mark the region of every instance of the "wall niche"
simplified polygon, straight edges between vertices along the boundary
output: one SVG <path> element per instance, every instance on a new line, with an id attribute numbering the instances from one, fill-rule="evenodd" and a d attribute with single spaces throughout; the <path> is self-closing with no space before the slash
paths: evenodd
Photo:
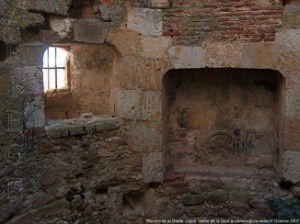
<path id="1" fill-rule="evenodd" d="M 231 171 L 230 173 L 246 174 L 250 172 L 259 170 L 272 169 L 276 166 L 280 153 L 282 133 L 281 129 L 283 104 L 282 99 L 282 77 L 278 72 L 271 70 L 243 69 L 184 69 L 169 71 L 164 78 L 164 85 L 165 91 L 163 104 L 164 108 L 164 141 L 166 153 L 168 160 L 167 170 L 184 173 L 215 173 Z"/>

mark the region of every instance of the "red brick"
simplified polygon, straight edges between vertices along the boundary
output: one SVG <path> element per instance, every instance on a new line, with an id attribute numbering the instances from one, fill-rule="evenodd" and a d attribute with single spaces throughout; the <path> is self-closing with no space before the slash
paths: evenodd
<path id="1" fill-rule="evenodd" d="M 275 29 L 281 27 L 281 20 L 283 9 L 281 3 L 277 3 L 271 6 L 265 6 L 258 4 L 256 0 L 221 0 L 223 1 L 215 0 L 172 0 L 172 7 L 164 10 L 163 23 L 165 36 L 172 36 L 175 44 L 185 45 L 200 44 L 205 40 L 226 41 L 239 40 L 245 42 L 270 41 L 274 41 L 275 35 Z"/>

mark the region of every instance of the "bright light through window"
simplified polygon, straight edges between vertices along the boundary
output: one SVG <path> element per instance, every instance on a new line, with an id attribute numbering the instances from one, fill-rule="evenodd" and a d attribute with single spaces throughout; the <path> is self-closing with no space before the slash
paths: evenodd
<path id="1" fill-rule="evenodd" d="M 62 48 L 50 47 L 45 51 L 43 59 L 43 71 L 44 89 L 45 91 L 58 89 L 62 89 L 67 88 L 67 68 L 68 52 Z"/>

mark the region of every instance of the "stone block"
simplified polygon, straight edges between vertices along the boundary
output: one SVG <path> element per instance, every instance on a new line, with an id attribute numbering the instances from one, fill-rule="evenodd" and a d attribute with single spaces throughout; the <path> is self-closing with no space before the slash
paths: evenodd
<path id="1" fill-rule="evenodd" d="M 291 4 L 286 5 L 284 9 L 283 18 L 282 17 L 284 27 L 288 29 L 293 29 L 300 28 L 300 4 L 291 3 Z"/>
<path id="2" fill-rule="evenodd" d="M 110 27 L 110 23 L 108 22 L 104 22 L 94 19 L 83 19 L 79 20 L 74 20 L 72 21 L 74 42 L 90 43 L 99 44 L 104 43 L 106 37 L 108 33 Z"/>
<path id="3" fill-rule="evenodd" d="M 56 32 L 48 30 L 43 30 L 39 32 L 39 39 L 44 43 L 50 44 L 54 44 L 61 43 L 65 41 L 65 39 L 62 39 L 60 35 Z"/>
<path id="4" fill-rule="evenodd" d="M 183 204 L 188 206 L 192 206 L 199 205 L 203 203 L 204 203 L 205 199 L 205 196 L 203 194 L 199 193 L 200 194 L 188 194 L 184 196 L 183 200 Z"/>
<path id="5" fill-rule="evenodd" d="M 107 4 L 100 4 L 99 8 L 101 16 L 101 19 L 105 21 L 111 21 L 114 26 L 119 26 L 124 22 L 126 22 L 127 10 L 126 12 L 125 2 L 121 1 L 114 1 L 113 3 Z"/>
<path id="6" fill-rule="evenodd" d="M 39 96 L 37 96 L 31 99 L 30 101 L 26 102 L 24 110 L 24 116 L 25 124 L 27 129 L 35 128 L 44 127 L 46 122 L 44 110 L 44 102 L 43 95 Z"/>
<path id="7" fill-rule="evenodd" d="M 0 21 L 0 40 L 1 40 L 6 44 L 15 44 L 20 42 L 21 40 L 21 32 L 18 23 L 13 20 L 8 19 L 4 18 L 1 18 Z"/>
<path id="8" fill-rule="evenodd" d="M 286 120 L 284 126 L 284 148 L 285 150 L 300 151 L 300 137 L 299 139 L 300 133 L 300 120 Z M 299 171 L 300 173 L 300 170 Z"/>
<path id="9" fill-rule="evenodd" d="M 156 8 L 167 8 L 171 5 L 170 4 L 169 0 L 151 0 L 150 5 L 151 3 L 151 7 Z"/>
<path id="10" fill-rule="evenodd" d="M 8 9 L 8 5 L 4 0 L 0 0 L 0 16 L 3 17 L 6 15 Z"/>
<path id="11" fill-rule="evenodd" d="M 71 0 L 62 0 L 56 1 L 58 0 L 53 1 L 37 0 L 26 0 L 25 4 L 27 9 L 29 10 L 33 10 L 41 12 L 48 13 L 63 15 L 67 15 L 69 7 L 71 3 Z"/>
<path id="12" fill-rule="evenodd" d="M 14 70 L 13 78 L 15 95 L 16 94 L 20 94 L 20 95 L 24 94 L 33 95 L 38 95 L 42 96 L 44 91 L 43 90 L 43 76 L 42 71 L 40 68 L 32 66 L 26 66 L 24 67 L 19 67 Z"/>
<path id="13" fill-rule="evenodd" d="M 43 16 L 39 14 L 33 13 L 23 12 L 25 13 L 20 13 L 19 18 L 17 20 L 19 24 L 21 29 L 24 29 L 28 27 L 37 27 L 44 24 L 45 20 Z"/>
<path id="14" fill-rule="evenodd" d="M 91 134 L 100 132 L 100 133 L 112 131 L 120 128 L 121 124 L 121 122 L 119 119 L 111 117 L 104 117 L 100 116 L 98 117 L 84 118 L 72 119 L 68 119 L 54 122 L 45 127 L 46 132 L 48 137 L 53 138 L 81 135 L 89 133 Z"/>
<path id="15" fill-rule="evenodd" d="M 280 53 L 275 47 L 274 43 L 269 42 L 265 42 L 253 43 L 247 42 L 246 44 L 245 42 L 243 49 L 241 65 L 240 67 L 245 68 L 254 68 L 265 69 L 276 68 L 280 54 Z"/>
<path id="16" fill-rule="evenodd" d="M 161 113 L 162 110 L 161 105 L 161 95 L 160 91 L 151 91 L 129 90 L 116 90 L 113 95 L 114 101 L 114 108 L 116 115 L 128 120 L 147 120 L 156 115 Z"/>
<path id="17" fill-rule="evenodd" d="M 172 39 L 169 37 L 153 37 L 143 36 L 141 40 L 142 50 L 142 56 L 148 58 L 161 58 L 165 56 L 167 56 L 167 51 L 169 47 L 170 47 L 172 43 Z"/>
<path id="18" fill-rule="evenodd" d="M 222 67 L 220 68 L 228 67 L 234 67 L 236 68 L 240 67 L 241 59 L 242 61 L 242 56 L 243 44 L 241 43 L 226 43 L 218 44 L 215 43 L 204 46 L 205 52 L 205 60 L 208 67 Z"/>
<path id="19" fill-rule="evenodd" d="M 132 149 L 138 152 L 147 152 L 147 153 L 151 152 L 160 151 L 162 147 L 162 137 L 161 122 L 160 120 L 156 121 L 151 121 L 151 125 L 149 125 L 145 122 L 134 122 L 128 125 L 128 142 Z"/>
<path id="20" fill-rule="evenodd" d="M 285 29 L 281 31 L 276 33 L 276 36 L 275 41 L 277 46 L 281 48 L 281 50 L 288 52 L 298 51 L 298 50 L 300 47 L 300 29 Z"/>
<path id="21" fill-rule="evenodd" d="M 159 9 L 138 8 L 137 8 L 133 8 L 129 10 L 128 15 L 128 21 L 127 25 L 128 29 L 134 30 L 145 36 L 162 36 L 162 11 Z"/>
<path id="22" fill-rule="evenodd" d="M 122 56 L 123 55 L 134 55 L 139 54 L 139 49 L 141 49 L 140 42 L 140 34 L 134 31 L 132 31 L 121 29 L 111 29 L 105 41 L 106 42 L 111 44 L 115 46 Z"/>
<path id="23" fill-rule="evenodd" d="M 164 165 L 163 156 L 162 152 L 153 152 L 155 153 L 151 153 L 144 156 L 143 161 L 143 168 L 142 166 L 143 174 L 143 179 L 144 183 L 162 182 L 163 178 Z"/>
<path id="24" fill-rule="evenodd" d="M 72 33 L 72 20 L 67 18 L 54 17 L 50 17 L 49 21 L 51 30 L 58 33 L 58 34 L 62 39 L 70 37 L 70 36 Z"/>
<path id="25" fill-rule="evenodd" d="M 299 164 L 300 158 L 300 152 L 296 151 L 286 151 L 283 153 L 282 162 L 282 173 L 284 178 L 295 183 L 300 181 L 300 162 Z"/>
<path id="26" fill-rule="evenodd" d="M 194 46 L 178 46 L 174 47 L 171 47 L 168 52 L 171 62 L 176 69 L 185 68 L 202 68 L 206 66 L 204 59 L 205 53 L 202 47 Z"/>
<path id="27" fill-rule="evenodd" d="M 6 64 L 1 64 L 0 62 L 0 93 L 1 97 L 4 97 L 8 91 L 11 87 L 11 80 L 10 75 L 11 71 L 11 67 Z"/>
<path id="28" fill-rule="evenodd" d="M 118 88 L 125 89 L 136 89 L 147 90 L 158 91 L 162 89 L 162 81 L 163 75 L 171 69 L 171 65 L 168 58 L 159 58 L 161 59 L 154 58 L 146 58 L 137 56 L 125 56 L 121 58 L 120 63 L 115 68 L 115 73 L 117 77 L 115 80 Z"/>
<path id="29" fill-rule="evenodd" d="M 118 212 L 121 208 L 122 204 L 122 200 L 123 196 L 122 189 L 119 187 L 112 187 L 108 189 L 107 199 L 106 204 L 106 206 L 112 209 L 116 212 Z"/>
<path id="30" fill-rule="evenodd" d="M 31 43 L 29 44 L 25 44 L 19 45 L 18 52 L 17 51 L 14 55 L 13 53 L 13 61 L 20 66 L 28 66 L 28 68 L 33 67 L 31 66 L 42 67 L 43 63 L 43 56 L 45 51 L 48 47 L 48 45 L 41 43 Z"/>
<path id="31" fill-rule="evenodd" d="M 293 80 L 291 81 L 293 82 L 292 84 L 288 86 L 289 80 L 285 80 L 288 82 L 286 82 L 285 101 L 286 108 L 285 109 L 285 116 L 291 119 L 300 119 L 300 102 L 299 93 L 300 95 L 299 81 Z"/>
<path id="32" fill-rule="evenodd" d="M 162 106 L 161 91 L 144 91 L 140 109 L 141 111 L 141 118 L 144 120 L 155 119 L 159 119 L 161 114 L 162 114 Z"/>
<path id="33" fill-rule="evenodd" d="M 141 91 L 135 90 L 115 90 L 115 93 L 113 94 L 114 102 L 114 108 L 116 115 L 122 118 L 129 119 L 134 119 L 138 117 L 139 117 L 139 113 L 138 109 L 139 103 L 141 100 L 142 94 L 141 96 Z"/>

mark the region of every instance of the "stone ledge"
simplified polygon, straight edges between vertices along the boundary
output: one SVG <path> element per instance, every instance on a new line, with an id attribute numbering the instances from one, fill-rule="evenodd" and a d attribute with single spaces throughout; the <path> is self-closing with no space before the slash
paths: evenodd
<path id="1" fill-rule="evenodd" d="M 60 120 L 50 121 L 48 125 L 45 128 L 47 136 L 51 138 L 57 138 L 74 136 L 87 134 L 94 133 L 98 133 L 108 131 L 116 130 L 120 128 L 121 124 L 121 120 L 117 118 L 111 117 L 97 116 L 99 117 L 85 118 L 70 119 L 64 120 Z"/>

